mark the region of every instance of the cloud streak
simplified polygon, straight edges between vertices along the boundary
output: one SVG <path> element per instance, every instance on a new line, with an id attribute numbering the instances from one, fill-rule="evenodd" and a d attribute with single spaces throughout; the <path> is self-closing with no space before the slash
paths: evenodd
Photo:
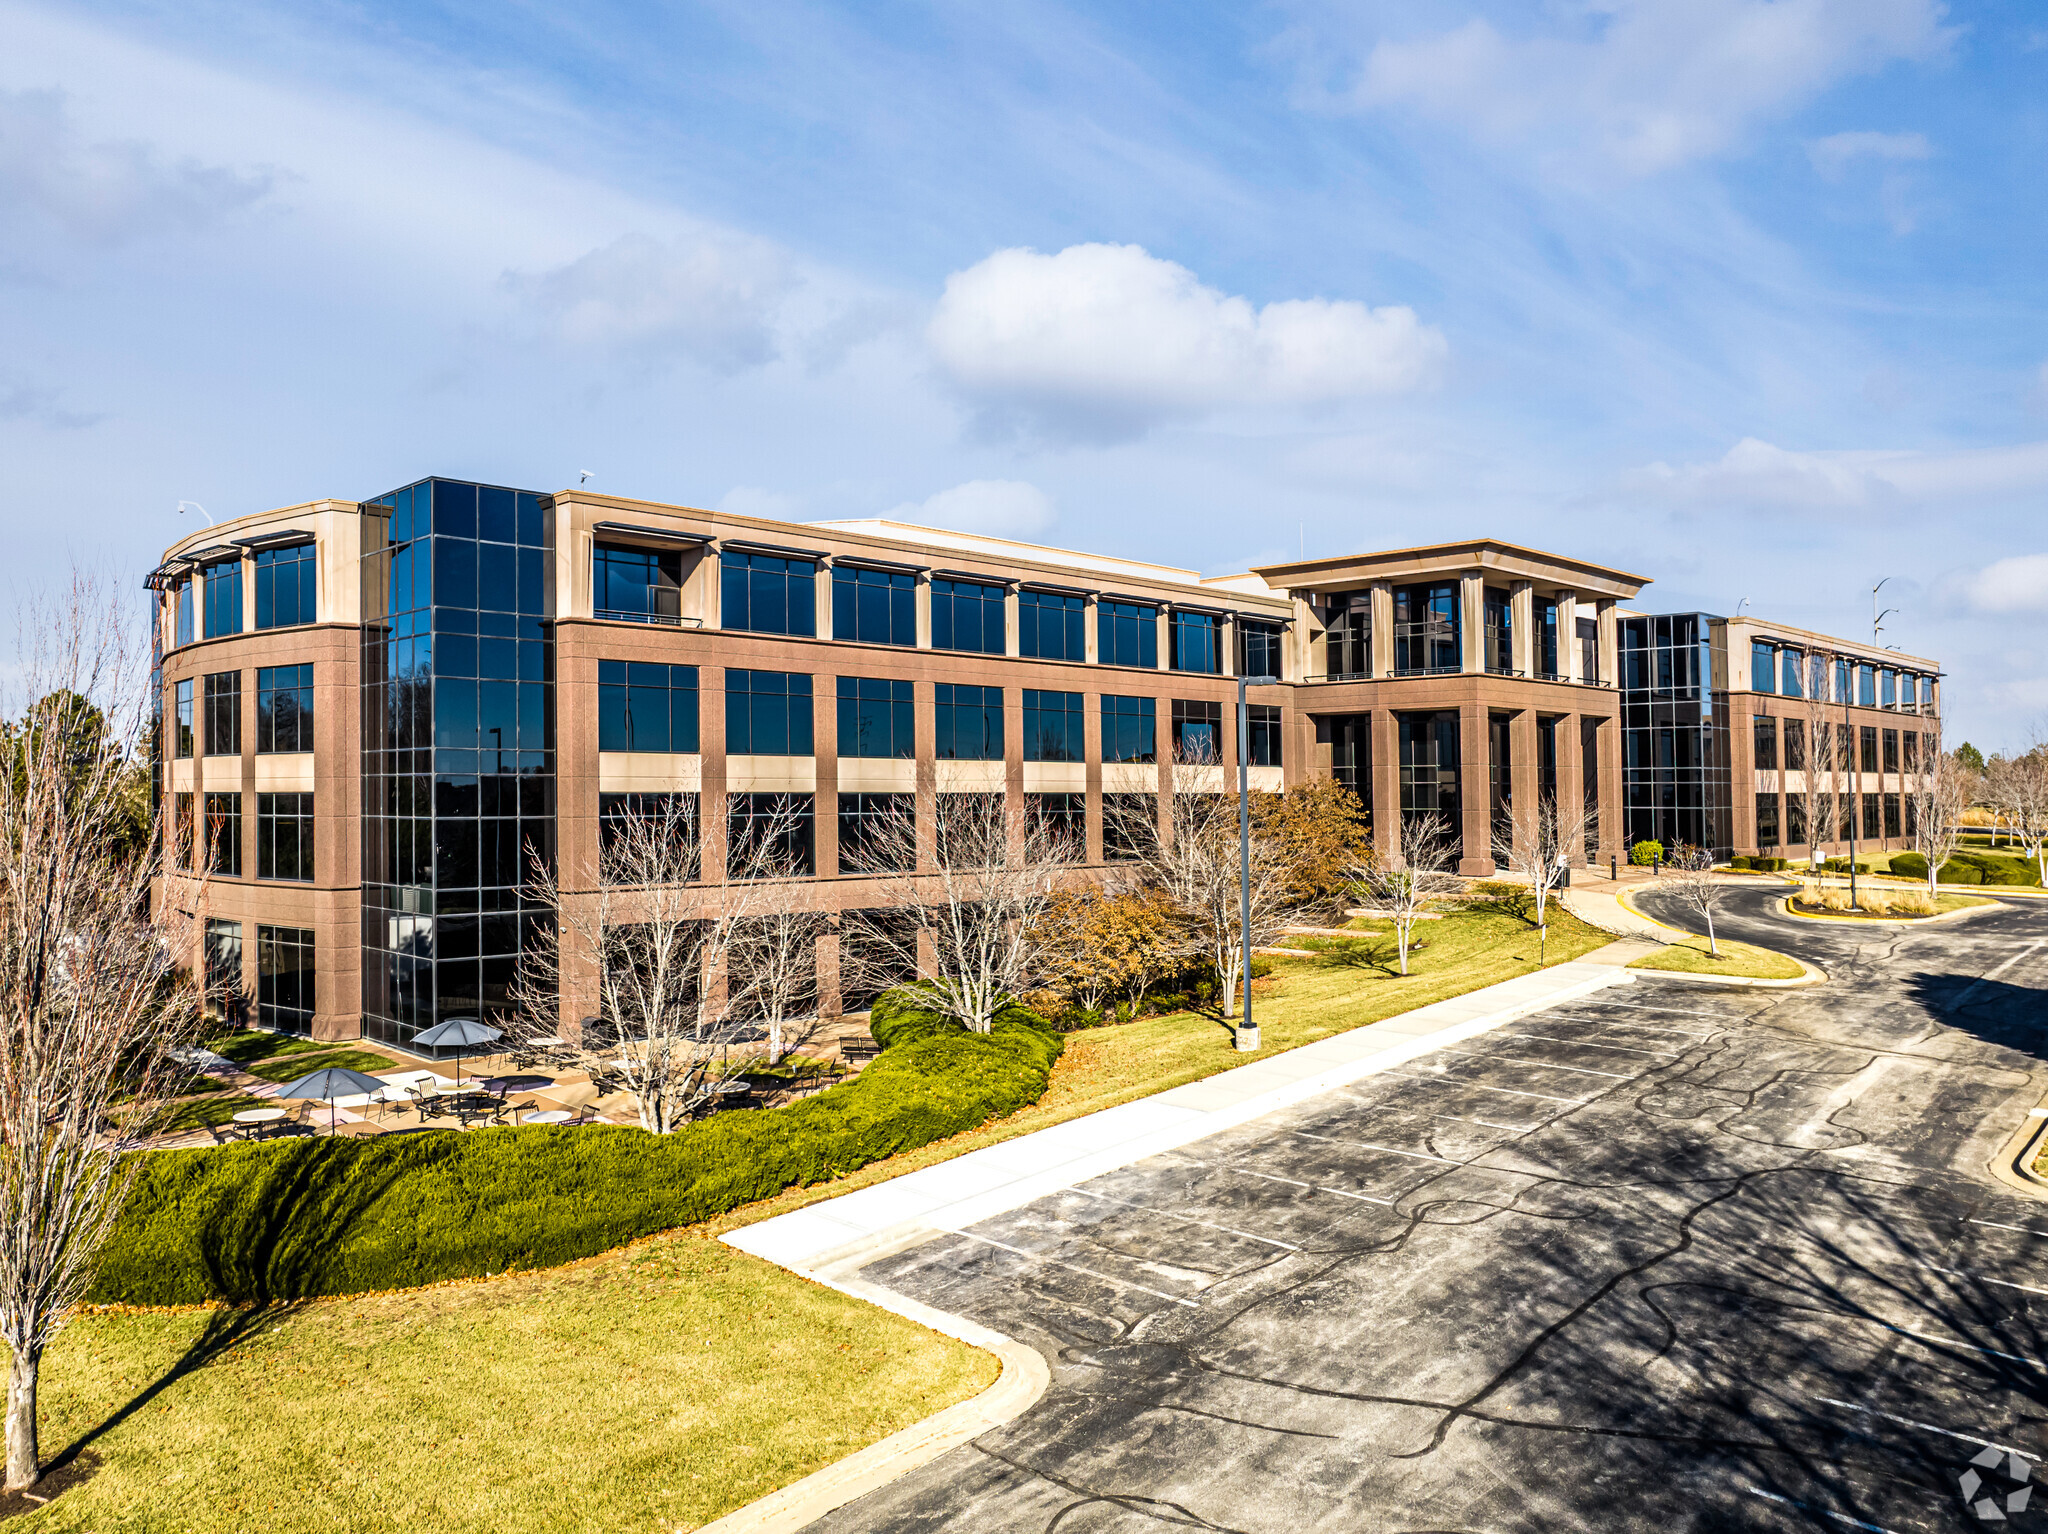
<path id="1" fill-rule="evenodd" d="M 1676 465 L 1658 461 L 1624 478 L 1618 492 L 1621 498 L 1654 501 L 1678 507 L 1740 511 L 1805 513 L 1823 516 L 1886 514 L 1950 504 L 1991 502 L 2048 488 L 2048 442 L 1940 452 L 1901 450 L 1797 451 L 1745 437 L 1717 461 Z"/>

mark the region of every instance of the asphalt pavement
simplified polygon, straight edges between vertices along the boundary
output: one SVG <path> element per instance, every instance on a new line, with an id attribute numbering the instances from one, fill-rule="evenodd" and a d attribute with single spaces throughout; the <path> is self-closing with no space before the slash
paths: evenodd
<path id="1" fill-rule="evenodd" d="M 1831 974 L 1826 987 L 1738 991 L 1658 977 L 1513 1021 L 1494 1032 L 868 1265 L 862 1276 L 1030 1343 L 1050 1361 L 1052 1387 L 1025 1415 L 827 1517 L 819 1530 L 1247 1531 L 1882 1530 L 2048 1527 L 2031 1480 L 2048 1451 L 2048 1208 L 1992 1180 L 1986 1164 L 2044 1094 L 2048 905 L 2021 905 L 1942 927 L 1846 929 L 1771 914 L 1783 890 L 1733 889 L 1718 919 L 1725 934 L 1799 953 Z M 1654 889 L 1638 900 L 1661 919 L 1693 926 Z"/>

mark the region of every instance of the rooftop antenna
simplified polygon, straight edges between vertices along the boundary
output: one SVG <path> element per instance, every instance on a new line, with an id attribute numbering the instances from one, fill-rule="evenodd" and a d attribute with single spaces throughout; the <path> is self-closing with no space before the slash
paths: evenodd
<path id="1" fill-rule="evenodd" d="M 198 510 L 206 519 L 208 526 L 214 525 L 214 520 L 204 507 L 195 501 L 181 500 L 177 503 L 176 511 L 181 515 L 189 507 Z"/>
<path id="2" fill-rule="evenodd" d="M 590 478 L 594 477 L 593 471 L 585 470 L 579 471 L 579 485 L 587 482 Z"/>

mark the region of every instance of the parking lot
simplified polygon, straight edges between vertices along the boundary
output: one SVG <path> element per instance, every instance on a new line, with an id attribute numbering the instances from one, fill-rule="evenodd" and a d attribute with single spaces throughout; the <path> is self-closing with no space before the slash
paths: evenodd
<path id="1" fill-rule="evenodd" d="M 862 1276 L 1026 1340 L 1052 1362 L 1051 1390 L 1024 1416 L 827 1518 L 827 1530 L 936 1529 L 1478 1530 L 1984 1527 L 1989 1506 L 2014 1529 L 2048 1520 L 2013 1474 L 2048 1456 L 2048 1208 L 1992 1181 L 1984 1166 L 2047 1088 L 2037 987 L 2048 982 L 2048 908 L 2018 907 L 1946 929 L 1789 930 L 1758 891 L 1728 913 L 1737 935 L 1804 952 L 1837 977 L 1816 991 L 1751 991 L 1652 979 L 1518 1020 L 1471 1041 L 870 1265 Z"/>

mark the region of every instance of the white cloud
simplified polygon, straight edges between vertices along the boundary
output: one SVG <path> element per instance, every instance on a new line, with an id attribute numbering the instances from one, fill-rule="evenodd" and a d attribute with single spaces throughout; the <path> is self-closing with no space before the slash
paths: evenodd
<path id="1" fill-rule="evenodd" d="M 882 514 L 887 519 L 947 530 L 1014 537 L 1039 534 L 1050 528 L 1056 520 L 1056 506 L 1050 496 L 1029 482 L 1004 480 L 972 480 L 935 494 L 921 502 L 905 502 Z"/>
<path id="2" fill-rule="evenodd" d="M 1807 145 L 1808 156 L 1817 173 L 1832 181 L 1840 180 L 1850 165 L 1857 160 L 1872 159 L 1887 162 L 1919 162 L 1932 158 L 1932 147 L 1924 135 L 1918 132 L 1886 133 L 1871 131 L 1849 131 L 1810 141 Z"/>
<path id="3" fill-rule="evenodd" d="M 727 374 L 773 360 L 777 353 L 774 325 L 777 310 L 797 281 L 779 249 L 765 241 L 715 230 L 691 239 L 664 242 L 638 232 L 627 233 L 565 265 L 534 275 L 507 273 L 505 284 L 531 306 L 557 338 L 574 346 L 631 354 L 647 361 L 681 357 Z"/>
<path id="4" fill-rule="evenodd" d="M 1950 43 L 1940 0 L 1594 0 L 1591 4 L 1542 9 L 1564 25 L 1539 35 L 1509 37 L 1481 18 L 1440 34 L 1375 43 L 1352 92 L 1359 107 L 1417 110 L 1494 143 L 1645 175 L 1727 151 L 1758 123 L 1791 110 L 1829 86 L 1895 60 L 1937 57 Z"/>
<path id="5" fill-rule="evenodd" d="M 1948 586 L 1948 591 L 1972 612 L 1989 616 L 2048 612 L 2048 554 L 2031 554 L 2005 558 L 1953 580 Z"/>
<path id="6" fill-rule="evenodd" d="M 0 423 L 22 421 L 59 430 L 76 430 L 94 425 L 105 418 L 103 413 L 82 413 L 63 408 L 59 403 L 60 391 L 17 375 L 0 374 Z"/>
<path id="7" fill-rule="evenodd" d="M 1201 284 L 1191 271 L 1133 245 L 1085 244 L 1048 255 L 1025 247 L 1002 250 L 949 278 L 927 336 L 943 371 L 999 423 L 1029 422 L 1056 435 L 1104 442 L 1131 437 L 1166 419 L 1194 416 L 1225 405 L 1295 405 L 1414 390 L 1431 379 L 1448 349 L 1442 335 L 1403 305 L 1373 309 L 1357 301 L 1313 299 L 1254 304 Z"/>
<path id="8" fill-rule="evenodd" d="M 88 140 L 71 118 L 65 93 L 52 88 L 0 92 L 0 204 L 1 222 L 18 226 L 25 211 L 40 215 L 72 237 L 99 244 L 116 244 L 140 237 L 201 229 L 265 196 L 272 188 L 276 173 L 267 170 L 245 173 L 187 156 L 166 164 L 153 145 L 134 139 Z"/>
<path id="9" fill-rule="evenodd" d="M 1689 506 L 1830 513 L 1879 513 L 1959 502 L 1979 502 L 2048 488 L 2048 442 L 1942 452 L 1900 450 L 1800 451 L 1782 448 L 1755 438 L 1743 438 L 1716 462 L 1673 466 L 1659 461 L 1623 479 L 1623 495 Z"/>

